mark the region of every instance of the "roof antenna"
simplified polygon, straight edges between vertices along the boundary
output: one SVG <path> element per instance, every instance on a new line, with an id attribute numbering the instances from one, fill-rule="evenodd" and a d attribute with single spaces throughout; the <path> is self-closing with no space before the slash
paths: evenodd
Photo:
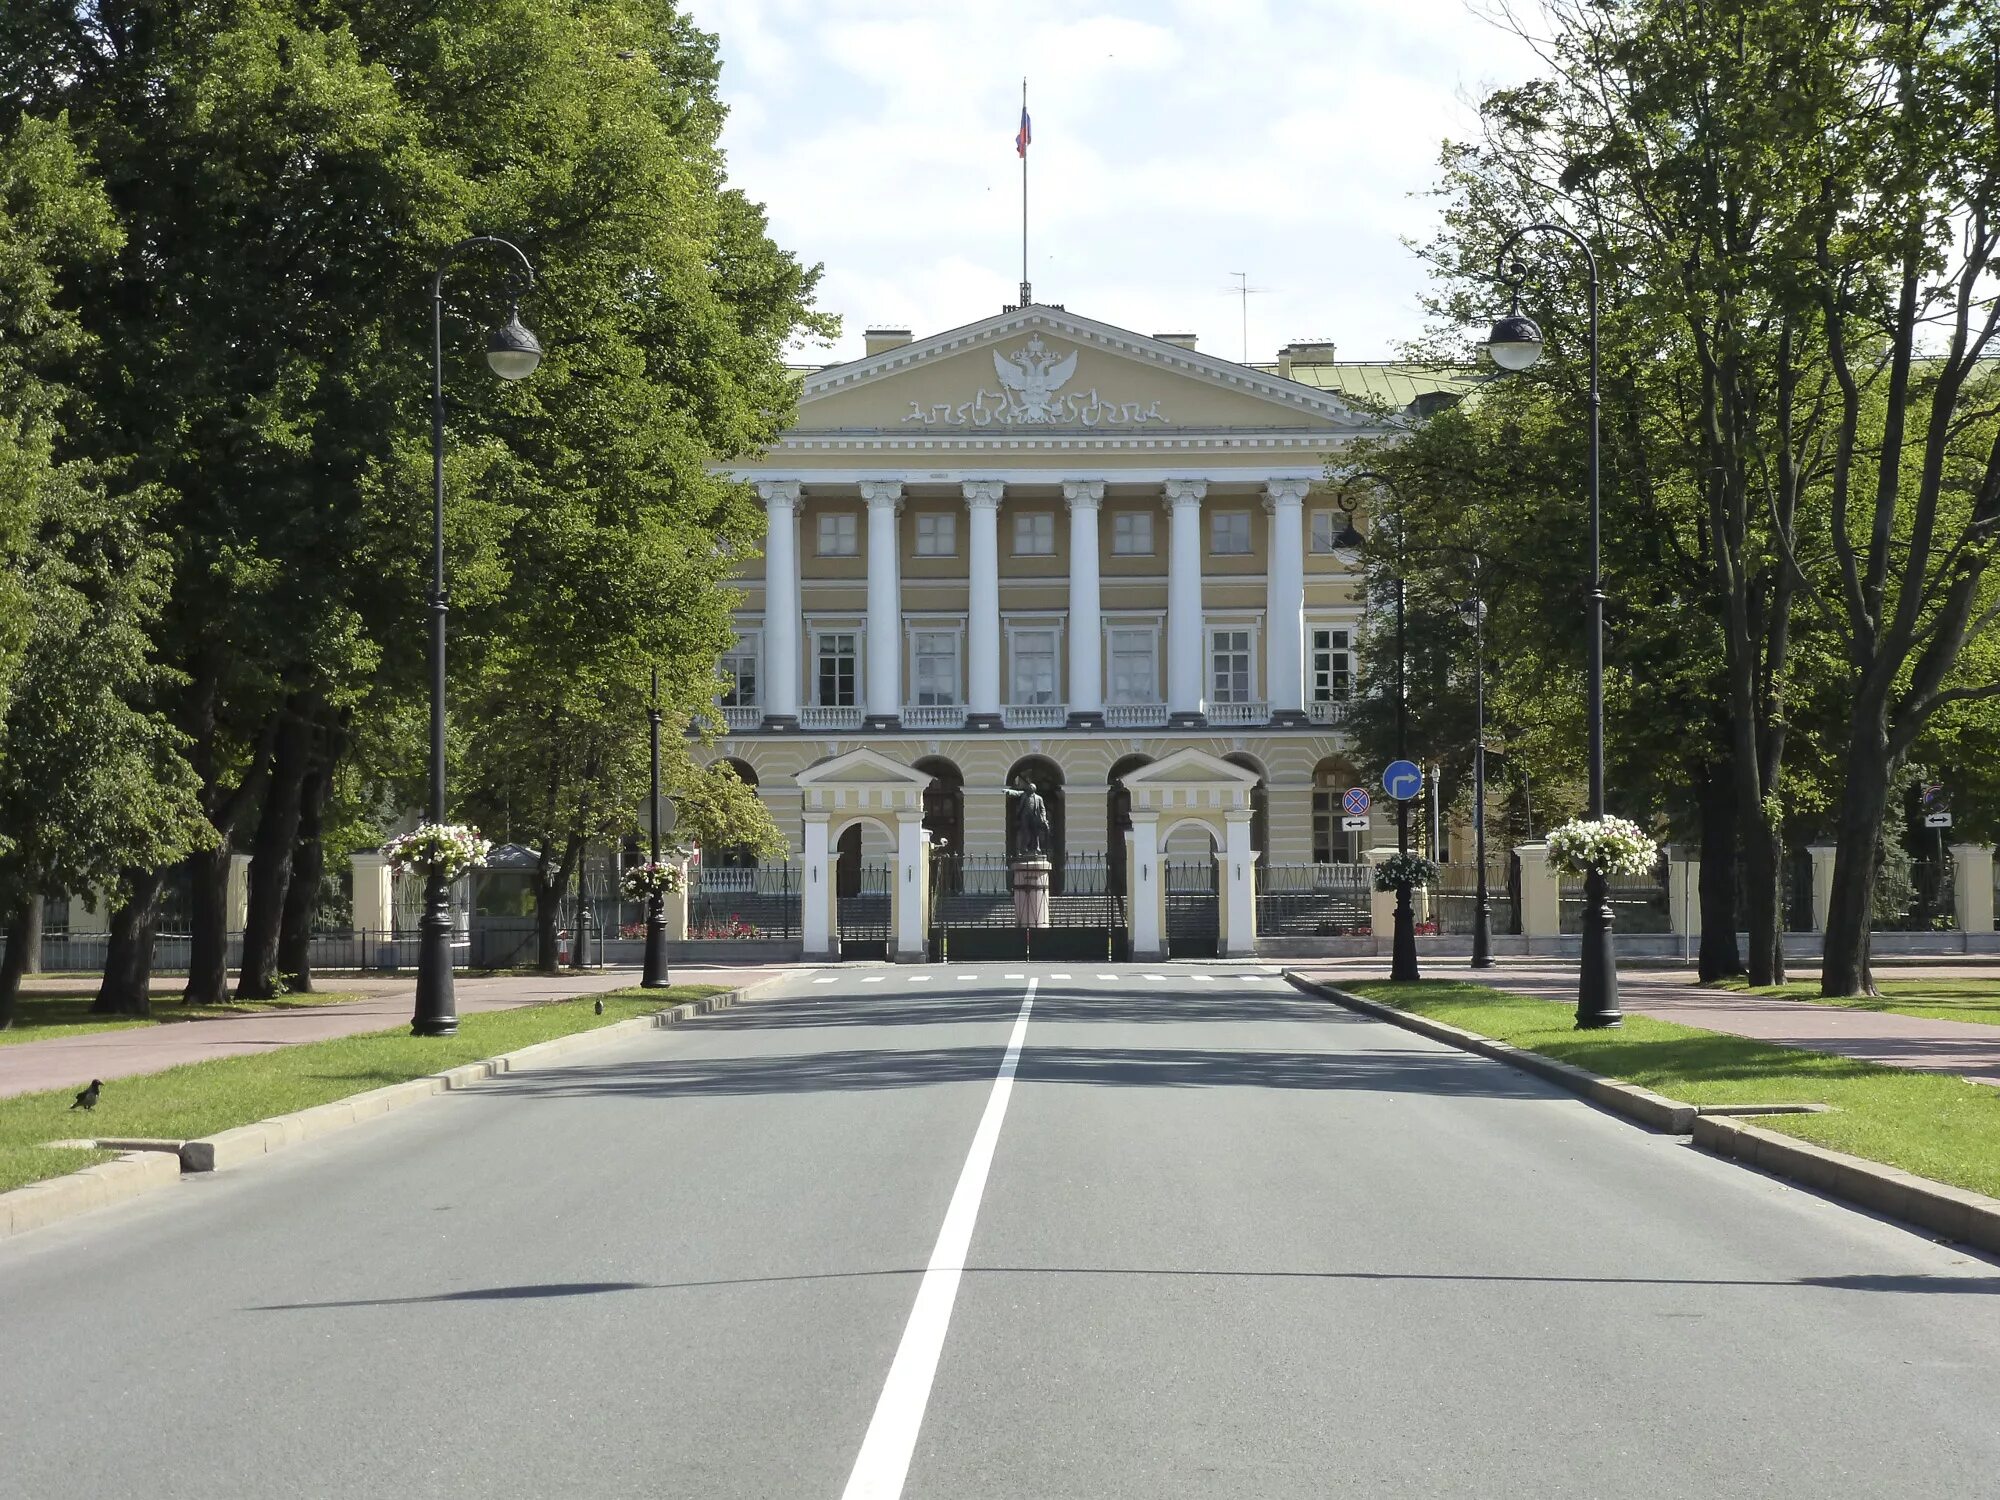
<path id="1" fill-rule="evenodd" d="M 1239 285 L 1229 291 L 1240 298 L 1241 306 L 1242 342 L 1242 363 L 1248 365 L 1247 326 L 1247 311 L 1249 295 L 1269 293 L 1273 289 L 1250 286 L 1248 282 L 1248 273 L 1244 271 L 1236 271 L 1228 273 L 1237 278 Z"/>

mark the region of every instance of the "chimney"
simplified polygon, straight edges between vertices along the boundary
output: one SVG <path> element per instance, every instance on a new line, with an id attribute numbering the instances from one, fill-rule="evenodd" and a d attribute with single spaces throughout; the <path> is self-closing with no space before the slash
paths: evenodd
<path id="1" fill-rule="evenodd" d="M 1154 339 L 1191 351 L 1197 349 L 1197 335 L 1190 333 L 1157 333 Z"/>
<path id="2" fill-rule="evenodd" d="M 1289 379 L 1297 368 L 1332 364 L 1336 362 L 1336 346 L 1332 340 L 1323 338 L 1296 341 L 1283 347 L 1278 354 L 1278 374 Z"/>
<path id="3" fill-rule="evenodd" d="M 910 329 L 892 328 L 870 328 L 865 330 L 865 352 L 868 357 L 909 344 L 913 340 Z"/>

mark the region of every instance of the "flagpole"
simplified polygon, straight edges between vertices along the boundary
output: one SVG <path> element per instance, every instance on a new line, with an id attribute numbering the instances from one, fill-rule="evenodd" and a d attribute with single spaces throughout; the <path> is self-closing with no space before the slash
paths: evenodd
<path id="1" fill-rule="evenodd" d="M 1022 269 L 1020 291 L 1020 304 L 1025 307 L 1031 303 L 1032 297 L 1028 266 L 1028 152 L 1025 142 L 1020 152 L 1022 177 Z M 1022 95 L 1022 113 L 1024 124 L 1027 118 L 1027 79 L 1024 75 Z"/>

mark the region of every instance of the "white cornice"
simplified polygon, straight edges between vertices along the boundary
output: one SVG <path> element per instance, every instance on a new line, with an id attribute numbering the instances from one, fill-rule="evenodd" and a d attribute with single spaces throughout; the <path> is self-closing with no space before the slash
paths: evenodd
<path id="1" fill-rule="evenodd" d="M 1046 306 L 1033 305 L 1011 313 L 1002 313 L 871 356 L 816 372 L 805 379 L 801 388 L 801 406 L 823 396 L 874 382 L 928 361 L 1017 336 L 1028 330 L 1047 330 L 1085 346 L 1112 351 L 1193 377 L 1217 387 L 1249 393 L 1320 418 L 1342 429 L 1377 429 L 1380 420 L 1357 412 L 1326 392 L 1232 362 Z"/>
<path id="2" fill-rule="evenodd" d="M 752 482 L 779 479 L 810 485 L 857 486 L 864 482 L 889 480 L 913 485 L 962 484 L 968 481 L 997 481 L 1012 487 L 1059 488 L 1063 481 L 1101 480 L 1111 485 L 1160 485 L 1170 479 L 1206 478 L 1212 487 L 1293 479 L 1317 483 L 1324 473 L 1322 464 L 1297 456 L 1288 461 L 1274 458 L 1269 463 L 1236 465 L 1192 473 L 1187 463 L 1155 468 L 1125 468 L 1086 463 L 1055 469 L 1020 469 L 987 464 L 975 467 L 926 469 L 918 465 L 860 468 L 803 467 L 778 461 L 718 467 L 713 472 L 728 479 Z"/>

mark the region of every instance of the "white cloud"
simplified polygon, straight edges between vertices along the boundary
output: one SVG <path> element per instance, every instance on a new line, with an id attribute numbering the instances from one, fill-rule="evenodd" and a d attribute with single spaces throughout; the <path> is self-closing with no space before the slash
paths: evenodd
<path id="1" fill-rule="evenodd" d="M 1023 74 L 1030 78 L 1030 274 L 1038 297 L 1145 332 L 1193 330 L 1216 353 L 1238 354 L 1240 308 L 1230 272 L 1243 269 L 1264 292 L 1250 299 L 1250 355 L 1264 359 L 1291 337 L 1333 336 L 1347 357 L 1383 357 L 1417 330 L 1424 269 L 1399 241 L 1429 233 L 1436 209 L 1419 195 L 1432 185 L 1440 140 L 1471 133 L 1470 99 L 1535 71 L 1531 51 L 1458 0 L 864 0 L 689 0 L 697 23 L 721 35 L 732 181 L 766 204 L 779 242 L 826 267 L 821 303 L 847 320 L 831 359 L 858 355 L 865 325 L 906 324 L 922 335 L 982 316 L 1013 300 L 1020 271 L 1020 168 L 1012 147 Z"/>

